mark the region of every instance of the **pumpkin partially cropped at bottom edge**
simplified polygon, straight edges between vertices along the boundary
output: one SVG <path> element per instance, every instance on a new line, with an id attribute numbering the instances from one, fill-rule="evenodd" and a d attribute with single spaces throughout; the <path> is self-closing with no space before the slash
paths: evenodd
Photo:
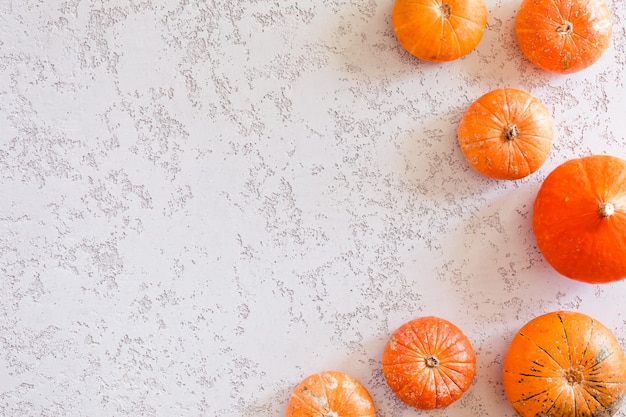
<path id="1" fill-rule="evenodd" d="M 575 417 L 612 416 L 618 411 L 626 394 L 626 357 L 622 348 L 612 332 L 597 320 L 578 312 L 559 311 L 545 314 L 530 321 L 522 327 L 512 339 L 505 357 L 503 367 L 503 383 L 506 396 L 512 406 L 519 415 L 525 417 Z"/>
<path id="2" fill-rule="evenodd" d="M 597 61 L 609 46 L 612 33 L 612 25 L 610 11 L 604 0 L 553 0 L 547 1 L 523 0 L 517 13 L 515 23 L 515 30 L 519 46 L 524 55 L 534 64 L 540 68 L 552 72 L 561 74 L 572 73 L 585 69 Z"/>
<path id="3" fill-rule="evenodd" d="M 353 376 L 337 371 L 324 371 L 307 377 L 295 387 L 290 396 L 287 407 L 286 417 L 376 417 L 375 409 L 373 401 L 368 391 Z"/>
<path id="4" fill-rule="evenodd" d="M 480 97 L 469 106 L 462 117 L 458 129 L 458 140 L 465 159 L 472 168 L 483 175 L 500 180 L 516 180 L 527 176 L 539 169 L 547 159 L 551 151 L 554 137 L 553 121 L 549 111 L 541 101 L 525 91 L 512 88 L 504 88 L 491 91 Z"/>
<path id="5" fill-rule="evenodd" d="M 433 62 L 451 61 L 466 55 L 476 47 L 480 41 L 486 28 L 487 18 L 487 10 L 484 0 L 396 0 L 392 12 L 392 25 L 400 45 L 410 53 L 420 59 Z"/>
<path id="6" fill-rule="evenodd" d="M 471 385 L 476 371 L 476 356 L 469 340 L 458 327 L 446 320 L 436 317 L 428 316 L 412 320 L 399 327 L 391 336 L 384 349 L 382 357 L 382 371 L 387 383 L 393 392 L 404 402 L 419 409 L 430 409 L 446 407 L 461 397 Z"/>
<path id="7" fill-rule="evenodd" d="M 560 274 L 573 279 L 590 283 L 605 283 L 620 280 L 626 277 L 626 160 L 608 155 L 593 155 L 567 161 L 554 169 L 544 180 L 535 199 L 532 226 L 538 247 L 549 264 Z"/>

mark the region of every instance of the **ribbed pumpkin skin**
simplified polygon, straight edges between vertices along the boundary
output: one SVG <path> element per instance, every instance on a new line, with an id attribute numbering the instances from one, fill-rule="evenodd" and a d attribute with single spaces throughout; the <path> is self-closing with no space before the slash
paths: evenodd
<path id="1" fill-rule="evenodd" d="M 460 58 L 474 49 L 481 40 L 487 24 L 487 10 L 484 0 L 396 0 L 392 12 L 392 25 L 399 43 L 410 53 L 420 59 L 433 62 L 451 61 Z"/>
<path id="2" fill-rule="evenodd" d="M 393 392 L 404 402 L 419 409 L 430 409 L 446 407 L 460 398 L 472 383 L 476 370 L 476 356 L 469 340 L 458 327 L 446 320 L 432 316 L 428 316 L 409 321 L 396 330 L 391 336 L 384 349 L 382 357 L 382 370 L 387 383 Z"/>
<path id="3" fill-rule="evenodd" d="M 458 141 L 464 156 L 470 166 L 479 173 L 492 178 L 502 180 L 516 180 L 527 176 L 539 169 L 546 161 L 551 151 L 554 138 L 554 129 L 550 112 L 540 100 L 524 91 L 512 88 L 504 88 L 491 91 L 480 97 L 468 107 L 461 119 L 458 129 Z"/>
<path id="4" fill-rule="evenodd" d="M 309 376 L 296 386 L 290 396 L 287 407 L 286 417 L 376 417 L 375 409 L 373 401 L 368 391 L 354 377 L 338 371 L 323 371 Z"/>
<path id="5" fill-rule="evenodd" d="M 505 356 L 503 368 L 503 383 L 506 396 L 513 408 L 521 417 L 610 417 L 618 411 L 626 394 L 626 358 L 619 343 L 611 331 L 599 322 L 582 313 L 561 311 L 544 314 L 532 320 L 522 327 L 514 337 Z"/>
<path id="6" fill-rule="evenodd" d="M 608 155 L 594 155 L 567 161 L 556 168 L 546 177 L 539 190 L 534 203 L 532 226 L 538 247 L 545 258 L 557 272 L 567 277 L 589 283 L 605 283 L 624 279 L 626 273 L 626 160 Z M 607 217 L 601 217 L 601 207 L 609 202 L 615 211 Z"/>
<path id="7" fill-rule="evenodd" d="M 535 65 L 547 71 L 562 74 L 572 73 L 585 69 L 597 61 L 609 46 L 612 34 L 612 25 L 610 11 L 604 0 L 524 0 L 521 4 L 515 19 L 515 30 L 519 46 L 524 55 Z"/>

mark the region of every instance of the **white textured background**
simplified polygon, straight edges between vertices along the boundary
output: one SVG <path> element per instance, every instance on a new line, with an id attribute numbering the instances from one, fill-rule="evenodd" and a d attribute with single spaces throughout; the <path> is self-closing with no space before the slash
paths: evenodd
<path id="1" fill-rule="evenodd" d="M 11 416 L 283 416 L 290 391 L 305 375 L 332 368 L 355 375 L 371 392 L 380 416 L 514 416 L 501 390 L 501 362 L 511 336 L 526 320 L 555 309 L 578 310 L 601 320 L 626 344 L 626 282 L 599 286 L 576 283 L 554 273 L 538 252 L 530 227 L 533 199 L 543 178 L 554 167 L 569 158 L 600 152 L 626 157 L 626 66 L 624 5 L 613 0 L 614 35 L 611 47 L 596 65 L 576 75 L 555 76 L 534 68 L 520 54 L 512 31 L 518 0 L 488 0 L 488 27 L 477 49 L 461 60 L 438 65 L 417 61 L 399 47 L 390 25 L 392 0 L 244 0 L 0 0 L 0 415 Z M 465 108 L 480 95 L 499 87 L 519 87 L 541 99 L 553 113 L 557 135 L 553 152 L 542 170 L 518 182 L 497 182 L 470 171 L 456 143 L 456 127 Z M 450 319 L 468 335 L 479 357 L 475 383 L 461 400 L 444 411 L 418 412 L 403 405 L 389 391 L 380 372 L 380 354 L 390 333 L 407 320 L 426 314 Z"/>

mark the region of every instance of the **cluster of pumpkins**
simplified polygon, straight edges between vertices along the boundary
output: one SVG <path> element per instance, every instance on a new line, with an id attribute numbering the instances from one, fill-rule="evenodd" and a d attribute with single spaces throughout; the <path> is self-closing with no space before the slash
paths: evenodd
<path id="1" fill-rule="evenodd" d="M 626 355 L 612 331 L 590 316 L 578 312 L 556 311 L 536 317 L 523 326 L 512 339 L 504 359 L 502 376 L 505 394 L 512 407 L 520 416 L 571 417 L 615 415 L 626 396 Z M 557 167 L 544 179 L 534 202 L 532 226 L 539 250 L 556 271 L 569 278 L 588 283 L 606 283 L 626 279 L 626 160 L 610 155 L 591 155 L 567 161 Z M 541 167 L 551 152 L 554 134 L 551 115 L 541 101 L 520 89 L 503 88 L 486 93 L 467 108 L 458 126 L 458 141 L 467 163 L 479 173 L 498 180 L 516 180 L 529 175 Z M 429 316 L 415 319 L 403 324 L 390 337 L 382 354 L 382 372 L 389 387 L 404 403 L 419 409 L 444 408 L 457 400 L 469 389 L 476 372 L 476 355 L 469 340 L 457 326 L 439 317 Z M 515 19 L 515 31 L 519 47 L 528 60 L 544 70 L 560 74 L 576 73 L 595 63 L 609 46 L 613 30 L 610 11 L 604 0 L 522 0 Z M 409 53 L 422 60 L 441 62 L 457 59 L 471 52 L 478 44 L 486 28 L 487 12 L 484 0 L 395 0 L 391 22 L 398 41 Z M 375 417 L 375 407 L 369 392 L 352 376 L 336 371 L 326 371 L 309 376 L 294 388 L 287 405 L 287 417 Z"/>

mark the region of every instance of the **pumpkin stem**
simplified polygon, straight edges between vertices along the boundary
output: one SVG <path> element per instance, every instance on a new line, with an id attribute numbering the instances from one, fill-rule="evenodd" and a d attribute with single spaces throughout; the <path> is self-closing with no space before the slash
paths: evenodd
<path id="1" fill-rule="evenodd" d="M 504 131 L 504 136 L 506 140 L 513 140 L 517 138 L 519 134 L 519 131 L 517 125 L 513 124 L 511 124 L 506 127 Z"/>
<path id="2" fill-rule="evenodd" d="M 441 3 L 439 7 L 439 10 L 441 14 L 444 19 L 449 19 L 452 13 L 452 7 L 447 3 Z"/>
<path id="3" fill-rule="evenodd" d="M 424 358 L 426 366 L 430 368 L 434 368 L 438 366 L 440 362 L 438 358 L 433 355 L 429 355 Z"/>
<path id="4" fill-rule="evenodd" d="M 579 370 L 573 369 L 571 368 L 564 372 L 564 377 L 567 381 L 570 386 L 576 385 L 582 383 L 584 379 L 584 377 L 583 373 Z"/>
<path id="5" fill-rule="evenodd" d="M 560 34 L 562 35 L 566 35 L 572 32 L 573 30 L 573 25 L 572 23 L 568 21 L 564 21 L 561 25 L 557 27 L 556 31 Z"/>
<path id="6" fill-rule="evenodd" d="M 615 208 L 613 204 L 609 202 L 603 202 L 599 205 L 598 212 L 599 216 L 602 218 L 606 218 L 610 216 L 615 213 Z"/>

